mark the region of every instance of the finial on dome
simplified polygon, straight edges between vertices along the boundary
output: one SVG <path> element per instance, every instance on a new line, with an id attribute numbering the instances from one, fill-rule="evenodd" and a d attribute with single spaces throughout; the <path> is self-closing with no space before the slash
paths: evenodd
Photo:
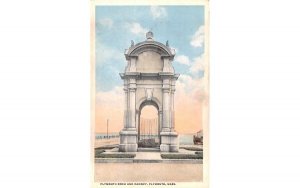
<path id="1" fill-rule="evenodd" d="M 148 40 L 153 40 L 153 32 L 152 31 L 148 31 L 146 34 L 147 41 Z"/>

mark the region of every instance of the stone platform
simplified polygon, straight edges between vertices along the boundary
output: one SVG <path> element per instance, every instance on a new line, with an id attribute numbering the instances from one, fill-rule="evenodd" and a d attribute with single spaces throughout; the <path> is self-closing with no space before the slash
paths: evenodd
<path id="1" fill-rule="evenodd" d="M 175 163 L 184 164 L 182 163 L 191 164 L 203 164 L 203 160 L 201 159 L 163 159 L 161 158 L 161 154 L 171 154 L 168 152 L 160 152 L 159 148 L 138 148 L 138 152 L 119 152 L 118 147 L 111 149 L 104 150 L 106 151 L 102 154 L 133 154 L 137 155 L 133 158 L 95 158 L 95 163 Z M 175 154 L 193 154 L 196 152 L 194 151 L 183 149 L 179 149 L 178 152 L 174 153 Z"/>

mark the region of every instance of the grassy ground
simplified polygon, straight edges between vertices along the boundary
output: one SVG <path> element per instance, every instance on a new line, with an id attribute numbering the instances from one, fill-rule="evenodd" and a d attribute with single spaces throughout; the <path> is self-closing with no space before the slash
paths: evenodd
<path id="1" fill-rule="evenodd" d="M 106 151 L 104 150 L 108 150 L 118 147 L 117 145 L 105 145 L 107 146 L 102 146 L 95 148 L 95 158 L 102 158 L 100 157 L 104 154 L 101 154 Z"/>
<path id="2" fill-rule="evenodd" d="M 117 153 L 116 154 L 108 153 L 110 154 L 106 153 L 108 154 L 103 153 L 99 153 L 101 154 L 94 156 L 97 158 L 133 158 L 137 155 L 135 154 L 129 154 Z"/>
<path id="3" fill-rule="evenodd" d="M 101 154 L 102 153 L 106 151 L 102 149 L 95 149 L 95 158 L 98 158 Z"/>
<path id="4" fill-rule="evenodd" d="M 203 151 L 196 151 L 195 153 L 196 155 L 200 155 L 201 159 L 203 159 Z"/>
<path id="5" fill-rule="evenodd" d="M 164 159 L 203 159 L 203 155 L 199 154 L 161 154 L 161 157 Z"/>
<path id="6" fill-rule="evenodd" d="M 184 149 L 192 151 L 203 151 L 203 149 L 201 148 L 189 146 L 181 146 L 178 148 L 183 149 Z"/>
<path id="7" fill-rule="evenodd" d="M 117 147 L 119 146 L 113 145 L 109 145 L 107 146 L 102 146 L 95 148 L 95 150 L 100 149 L 112 149 Z"/>

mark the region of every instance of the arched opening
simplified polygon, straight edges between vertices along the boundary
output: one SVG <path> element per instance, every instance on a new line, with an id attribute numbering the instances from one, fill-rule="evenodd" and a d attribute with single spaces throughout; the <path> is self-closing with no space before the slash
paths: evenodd
<path id="1" fill-rule="evenodd" d="M 138 135 L 138 147 L 143 148 L 158 148 L 160 143 L 160 135 L 159 137 L 160 127 L 158 109 L 157 105 L 155 103 L 151 103 L 147 102 L 149 103 L 143 103 L 140 108 L 139 120 Z"/>

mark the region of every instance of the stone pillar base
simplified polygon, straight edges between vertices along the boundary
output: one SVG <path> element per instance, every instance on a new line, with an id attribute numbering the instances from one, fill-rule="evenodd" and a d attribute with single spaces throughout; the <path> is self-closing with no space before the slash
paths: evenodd
<path id="1" fill-rule="evenodd" d="M 122 152 L 136 152 L 138 147 L 138 145 L 136 144 L 120 144 L 119 147 L 119 151 Z"/>
<path id="2" fill-rule="evenodd" d="M 136 130 L 135 129 L 127 130 L 125 129 L 120 132 L 120 140 L 119 151 L 122 152 L 136 152 L 138 147 L 137 142 L 137 136 L 138 134 Z"/>
<path id="3" fill-rule="evenodd" d="M 160 133 L 161 137 L 161 141 L 160 150 L 162 152 L 178 152 L 179 147 L 178 140 L 178 134 L 175 132 L 162 132 Z"/>

